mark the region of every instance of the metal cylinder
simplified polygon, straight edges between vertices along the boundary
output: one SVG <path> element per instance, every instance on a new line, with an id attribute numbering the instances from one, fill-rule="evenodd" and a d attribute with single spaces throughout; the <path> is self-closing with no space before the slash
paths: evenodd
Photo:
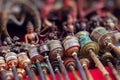
<path id="1" fill-rule="evenodd" d="M 18 57 L 19 64 L 20 68 L 24 68 L 24 65 L 27 64 L 31 64 L 31 62 L 26 53 L 24 52 L 22 52 L 17 55 Z"/>
<path id="2" fill-rule="evenodd" d="M 93 50 L 96 54 L 99 52 L 99 45 L 95 42 L 94 42 L 90 39 L 89 34 L 87 31 L 81 31 L 77 33 L 76 36 L 77 38 L 78 36 L 79 42 L 81 46 L 80 52 L 83 57 L 87 57 L 90 58 L 90 55 L 88 55 L 88 51 L 89 49 Z"/>
<path id="3" fill-rule="evenodd" d="M 100 46 L 100 50 L 103 52 L 105 52 L 111 50 L 111 49 L 112 48 L 108 47 L 108 43 L 116 44 L 115 43 L 116 40 L 115 37 L 112 32 L 108 31 L 110 32 L 106 31 L 106 29 L 102 27 L 98 27 L 94 29 L 90 36 L 91 38 L 97 42 L 98 42 L 99 46 Z"/>
<path id="4" fill-rule="evenodd" d="M 90 35 L 93 40 L 97 42 L 100 37 L 101 36 L 103 36 L 101 35 L 107 32 L 107 30 L 103 27 L 99 27 L 95 28 L 92 32 L 91 35 Z"/>
<path id="5" fill-rule="evenodd" d="M 29 52 L 29 56 L 31 60 L 31 61 L 36 62 L 36 60 L 40 60 L 39 61 L 43 60 L 43 58 L 38 52 L 37 47 L 32 47 Z"/>
<path id="6" fill-rule="evenodd" d="M 42 44 L 41 46 L 40 44 L 39 50 L 41 55 L 45 56 L 46 53 L 48 56 L 49 50 L 48 45 L 46 44 Z"/>
<path id="7" fill-rule="evenodd" d="M 63 44 L 65 50 L 65 54 L 69 56 L 72 56 L 73 51 L 74 52 L 78 53 L 80 46 L 77 38 L 73 36 L 68 36 L 64 39 Z"/>
<path id="8" fill-rule="evenodd" d="M 52 59 L 55 59 L 59 53 L 60 56 L 63 56 L 63 48 L 61 42 L 58 40 L 51 40 L 48 42 L 49 50 L 50 48 L 50 53 L 49 57 Z"/>
<path id="9" fill-rule="evenodd" d="M 13 67 L 12 66 L 14 62 L 14 66 L 17 66 L 18 63 L 17 58 L 17 54 L 13 52 L 10 52 L 5 55 L 5 59 L 9 67 Z"/>

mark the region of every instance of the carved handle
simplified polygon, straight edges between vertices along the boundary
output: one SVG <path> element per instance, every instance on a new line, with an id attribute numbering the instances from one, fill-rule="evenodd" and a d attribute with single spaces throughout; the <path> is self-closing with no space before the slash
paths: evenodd
<path id="1" fill-rule="evenodd" d="M 120 55 L 120 49 L 113 44 L 112 43 L 108 43 L 108 46 L 111 47 L 114 51 L 115 52 L 119 55 Z"/>
<path id="2" fill-rule="evenodd" d="M 83 64 L 83 67 L 87 76 L 88 80 L 94 80 L 91 74 L 88 69 L 87 65 L 85 64 Z"/>
<path id="3" fill-rule="evenodd" d="M 74 67 L 72 65 L 69 67 L 73 74 L 76 80 L 81 80 L 81 79 L 76 72 Z"/>
<path id="4" fill-rule="evenodd" d="M 111 79 L 108 72 L 100 61 L 92 50 L 89 50 L 90 55 L 94 61 L 96 65 L 100 70 L 104 76 L 105 76 L 106 80 L 111 80 Z"/>
<path id="5" fill-rule="evenodd" d="M 114 67 L 112 63 L 110 62 L 108 62 L 108 64 L 114 75 L 116 79 L 116 80 L 120 80 L 120 77 L 117 71 Z"/>

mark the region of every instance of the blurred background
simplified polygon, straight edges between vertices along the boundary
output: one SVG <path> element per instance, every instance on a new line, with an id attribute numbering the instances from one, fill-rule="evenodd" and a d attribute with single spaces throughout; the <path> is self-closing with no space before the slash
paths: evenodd
<path id="1" fill-rule="evenodd" d="M 39 13 L 39 17 L 41 21 L 41 29 L 45 28 L 44 27 L 43 25 L 45 21 L 48 24 L 46 25 L 50 25 L 51 22 L 55 22 L 59 29 L 62 28 L 62 23 L 68 21 L 66 20 L 70 20 L 70 15 L 74 22 L 78 20 L 82 20 L 85 19 L 90 20 L 92 16 L 93 17 L 96 16 L 96 15 L 100 17 L 104 17 L 105 16 L 109 13 L 113 15 L 118 19 L 118 24 L 120 21 L 120 0 L 20 0 L 22 1 L 29 4 L 30 3 L 29 7 L 30 6 L 36 7 L 36 8 Z M 14 20 L 14 22 L 11 20 L 8 21 L 7 26 L 8 31 L 11 36 L 15 36 L 14 35 L 21 37 L 20 35 L 22 35 L 23 36 L 26 32 L 26 26 L 28 21 L 30 21 L 34 24 L 35 24 L 34 19 L 33 21 L 32 17 L 28 14 L 31 13 L 28 9 L 28 12 L 26 6 L 15 4 L 14 3 L 18 1 L 19 0 L 0 0 L 0 12 L 1 12 L 6 9 L 8 10 L 9 14 L 12 14 L 19 22 L 18 24 L 17 21 Z M 8 7 L 8 6 L 11 2 L 14 6 L 12 4 L 12 7 Z M 16 34 L 13 34 L 13 30 L 14 32 Z M 13 20 L 13 17 L 12 18 Z"/>

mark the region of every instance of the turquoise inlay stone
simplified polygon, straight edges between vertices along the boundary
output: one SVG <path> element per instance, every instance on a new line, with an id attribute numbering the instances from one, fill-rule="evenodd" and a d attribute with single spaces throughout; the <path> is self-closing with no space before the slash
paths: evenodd
<path id="1" fill-rule="evenodd" d="M 40 66 L 42 67 L 46 66 L 44 67 L 48 67 L 48 64 L 44 63 L 41 63 Z"/>
<path id="2" fill-rule="evenodd" d="M 92 42 L 92 41 L 89 36 L 85 34 L 81 34 L 79 37 L 79 41 L 81 46 L 81 48 L 85 45 L 90 42 Z"/>
<path id="3" fill-rule="evenodd" d="M 35 64 L 31 64 L 31 68 L 32 67 L 36 68 L 36 65 Z"/>

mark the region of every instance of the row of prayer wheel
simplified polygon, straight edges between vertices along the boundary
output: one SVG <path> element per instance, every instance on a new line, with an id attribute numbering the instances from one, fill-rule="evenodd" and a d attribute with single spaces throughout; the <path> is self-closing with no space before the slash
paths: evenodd
<path id="1" fill-rule="evenodd" d="M 96 27 L 92 32 L 90 35 L 89 32 L 85 31 L 81 31 L 74 35 L 75 36 L 71 35 L 66 36 L 64 40 L 63 41 L 57 40 L 59 39 L 54 40 L 50 40 L 46 42 L 42 42 L 39 46 L 32 46 L 30 45 L 27 49 L 28 50 L 21 50 L 17 55 L 16 53 L 11 51 L 11 49 L 4 51 L 4 48 L 2 49 L 0 59 L 0 71 L 1 77 L 0 75 L 1 80 L 23 80 L 23 79 L 26 75 L 31 80 L 38 80 L 36 76 L 39 75 L 41 80 L 50 80 L 49 76 L 47 75 L 50 73 L 52 77 L 53 80 L 56 80 L 55 73 L 58 74 L 60 80 L 70 80 L 67 71 L 71 71 L 73 74 L 76 80 L 95 80 L 89 71 L 89 67 L 93 66 L 90 64 L 94 63 L 96 65 L 93 67 L 97 67 L 101 72 L 106 79 L 107 80 L 111 80 L 111 78 L 108 72 L 105 68 L 103 63 L 107 63 L 108 67 L 109 66 L 113 73 L 116 80 L 120 80 L 120 75 L 113 64 L 113 61 L 115 57 L 115 55 L 120 55 L 120 50 L 118 46 L 116 46 L 117 38 L 115 34 L 114 35 L 112 31 L 108 31 L 103 27 Z M 80 74 L 80 75 L 76 73 L 76 68 Z M 99 58 L 99 57 L 102 59 L 101 61 Z M 64 75 L 63 77 L 61 74 L 61 73 Z M 26 49 L 26 48 L 23 47 L 23 49 Z"/>

